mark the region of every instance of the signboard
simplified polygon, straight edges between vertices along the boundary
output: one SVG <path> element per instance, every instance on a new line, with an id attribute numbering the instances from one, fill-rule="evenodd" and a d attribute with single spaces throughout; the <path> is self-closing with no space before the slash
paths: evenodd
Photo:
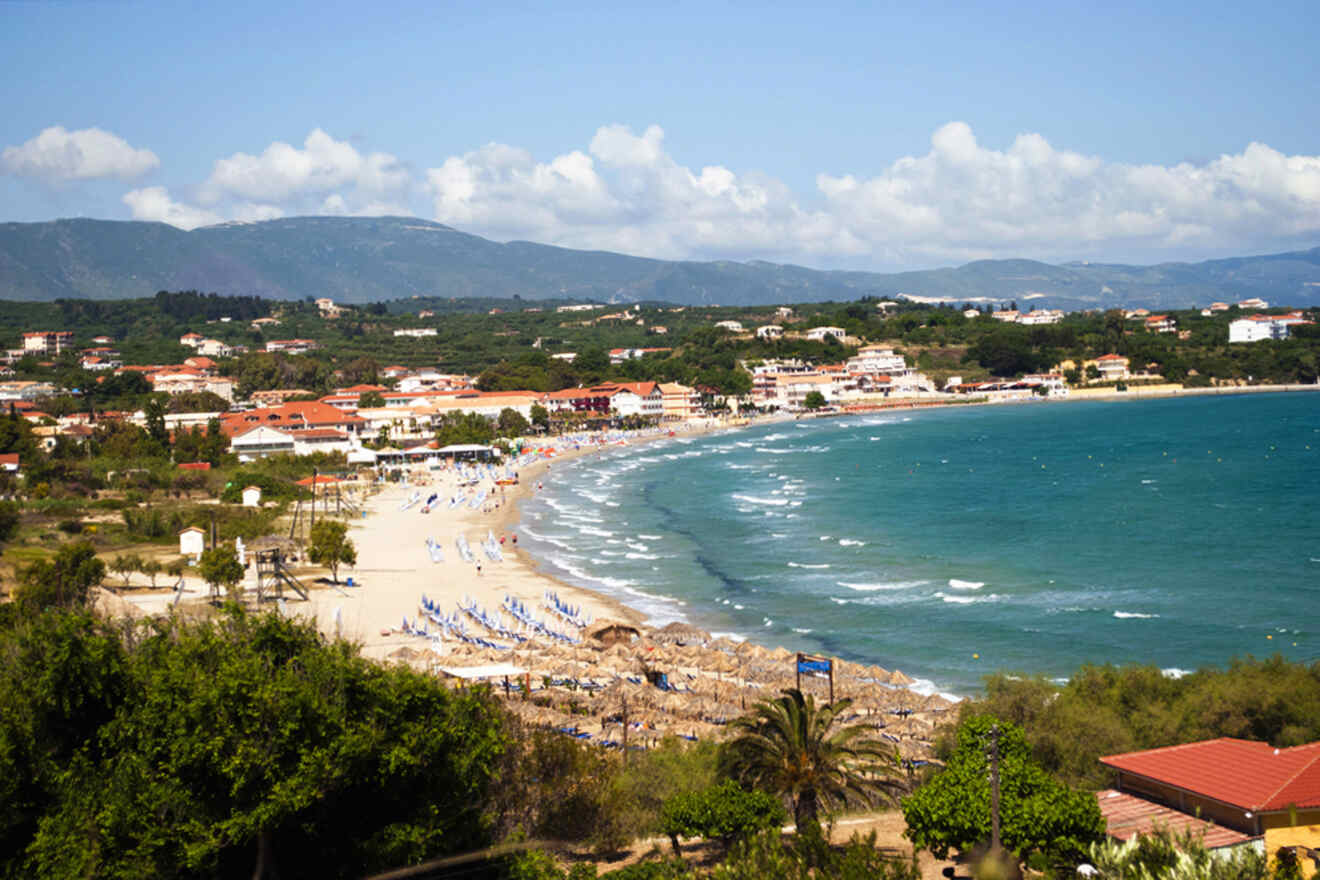
<path id="1" fill-rule="evenodd" d="M 798 653 L 796 659 L 797 690 L 801 691 L 801 681 L 804 674 L 810 677 L 825 678 L 829 679 L 830 695 L 830 702 L 834 703 L 834 687 L 833 664 L 831 659 Z"/>

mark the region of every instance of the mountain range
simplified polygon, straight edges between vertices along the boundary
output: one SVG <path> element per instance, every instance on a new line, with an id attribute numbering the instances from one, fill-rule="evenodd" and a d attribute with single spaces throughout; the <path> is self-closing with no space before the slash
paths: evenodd
<path id="1" fill-rule="evenodd" d="M 188 290 L 289 299 L 328 296 L 342 303 L 365 303 L 412 297 L 521 297 L 525 299 L 579 299 L 612 302 L 657 301 L 690 305 L 753 305 L 898 296 L 1067 309 L 1122 307 L 1179 308 L 1257 297 L 1282 306 L 1320 305 L 1320 248 L 1281 254 L 1146 266 L 1088 263 L 1051 264 L 1019 259 L 978 261 L 954 268 L 888 274 L 852 271 L 825 271 L 758 261 L 666 261 L 600 251 L 583 251 L 520 241 L 500 243 L 415 217 L 296 217 L 251 223 L 229 223 L 186 231 L 161 223 L 82 219 L 0 224 L 0 300 L 48 301 L 59 298 L 115 299 L 148 296 L 160 290 Z"/>

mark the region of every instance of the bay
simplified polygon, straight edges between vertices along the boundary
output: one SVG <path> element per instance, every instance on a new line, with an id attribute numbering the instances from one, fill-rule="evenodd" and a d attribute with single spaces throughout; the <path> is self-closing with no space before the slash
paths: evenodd
<path id="1" fill-rule="evenodd" d="M 616 596 L 661 623 L 681 618 L 714 632 L 901 669 L 933 691 L 975 693 L 983 675 L 997 670 L 1064 678 L 1084 663 L 1154 663 L 1172 674 L 1250 654 L 1310 661 L 1317 657 L 1320 601 L 1320 541 L 1315 503 L 1320 492 L 1320 394 L 1288 393 L 1113 402 L 1057 402 L 917 411 L 786 422 L 695 438 L 680 437 L 614 449 L 554 468 L 545 489 L 524 503 L 520 539 L 546 570 L 568 581 Z"/>

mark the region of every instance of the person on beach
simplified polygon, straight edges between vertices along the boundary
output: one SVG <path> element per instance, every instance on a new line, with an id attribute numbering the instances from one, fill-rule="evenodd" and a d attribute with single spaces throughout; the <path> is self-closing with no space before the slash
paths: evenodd
<path id="1" fill-rule="evenodd" d="M 476 562 L 476 573 L 479 577 L 482 572 L 482 567 L 480 562 Z"/>

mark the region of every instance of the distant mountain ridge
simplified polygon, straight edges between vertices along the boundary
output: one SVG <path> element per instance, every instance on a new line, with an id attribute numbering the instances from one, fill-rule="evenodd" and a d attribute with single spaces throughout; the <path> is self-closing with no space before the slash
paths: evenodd
<path id="1" fill-rule="evenodd" d="M 888 274 L 821 270 L 759 261 L 666 261 L 599 251 L 583 251 L 518 241 L 501 244 L 430 221 L 403 217 L 297 217 L 252 223 L 229 223 L 186 231 L 160 223 L 80 219 L 0 224 L 0 299 L 44 301 L 61 298 L 118 299 L 184 289 L 282 299 L 328 296 L 345 303 L 364 303 L 416 296 L 570 298 L 623 302 L 649 300 L 691 305 L 750 305 L 899 296 L 1075 309 L 1117 307 L 1180 308 L 1257 296 L 1278 305 L 1320 305 L 1320 247 L 1291 253 L 1147 266 L 1083 263 L 1056 265 L 1020 259 L 978 261 L 954 268 Z"/>

